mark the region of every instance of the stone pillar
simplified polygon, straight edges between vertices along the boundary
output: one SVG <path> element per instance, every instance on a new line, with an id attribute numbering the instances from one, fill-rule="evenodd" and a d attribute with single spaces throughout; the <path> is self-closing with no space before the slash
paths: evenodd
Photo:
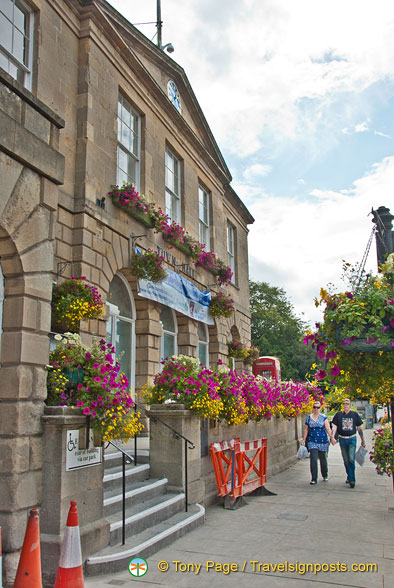
<path id="1" fill-rule="evenodd" d="M 169 429 L 159 421 L 154 422 L 154 416 L 159 418 L 196 445 L 194 449 L 187 449 L 188 472 L 188 503 L 198 502 L 203 503 L 205 495 L 205 486 L 201 478 L 200 420 L 181 404 L 170 404 L 152 405 L 149 412 L 151 416 L 150 423 L 150 473 L 152 477 L 167 478 L 169 489 L 180 492 L 184 491 L 185 479 L 185 442 L 183 438 L 178 439 L 174 438 L 173 431 Z"/>
<path id="2" fill-rule="evenodd" d="M 136 375 L 135 382 L 136 390 L 140 390 L 147 381 L 152 379 L 159 371 L 161 367 L 159 361 L 160 354 L 159 347 L 160 337 L 162 333 L 162 328 L 159 320 L 160 312 L 160 305 L 150 300 L 140 297 L 136 297 L 135 301 L 136 309 L 136 321 L 135 325 L 136 339 Z"/>
<path id="3" fill-rule="evenodd" d="M 42 418 L 44 431 L 43 435 L 45 460 L 43 466 L 43 495 L 40 513 L 41 548 L 44 585 L 54 585 L 67 517 L 71 500 L 77 500 L 83 561 L 109 544 L 109 522 L 104 518 L 103 499 L 103 462 L 97 465 L 66 471 L 67 438 L 67 430 L 86 430 L 86 418 L 79 410 L 68 407 L 46 407 Z"/>
<path id="4" fill-rule="evenodd" d="M 178 351 L 180 355 L 186 355 L 192 357 L 197 357 L 198 337 L 198 331 L 197 322 L 191 319 L 184 315 L 177 315 L 178 333 Z"/>

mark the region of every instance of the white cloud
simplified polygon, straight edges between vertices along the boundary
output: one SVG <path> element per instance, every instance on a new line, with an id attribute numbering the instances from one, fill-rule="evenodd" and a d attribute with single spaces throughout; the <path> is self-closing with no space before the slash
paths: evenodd
<path id="1" fill-rule="evenodd" d="M 351 263 L 360 262 L 373 226 L 369 212 L 383 205 L 393 208 L 394 202 L 392 187 L 394 183 L 394 156 L 375 164 L 368 174 L 356 180 L 351 190 L 335 191 L 313 191 L 313 195 L 319 199 L 300 201 L 296 199 L 272 197 L 265 195 L 260 199 L 255 199 L 249 207 L 256 220 L 250 231 L 249 242 L 250 257 L 249 264 L 252 279 L 263 281 L 272 281 L 272 285 L 284 287 L 299 314 L 303 312 L 310 321 L 319 320 L 320 312 L 314 308 L 313 301 L 314 296 L 318 296 L 320 287 L 332 282 L 342 286 L 340 279 L 343 258 Z M 366 266 L 376 272 L 376 254 L 373 246 Z"/>
<path id="2" fill-rule="evenodd" d="M 355 125 L 354 129 L 356 133 L 360 133 L 365 132 L 369 130 L 368 122 L 366 121 L 363 122 L 356 125 Z"/>
<path id="3" fill-rule="evenodd" d="M 375 0 L 373 4 L 366 0 L 296 0 L 190 0 L 185 2 L 166 0 L 162 2 L 163 43 L 170 41 L 176 46 L 172 58 L 184 68 L 220 148 L 237 159 L 244 158 L 246 169 L 231 170 L 235 177 L 233 187 L 249 207 L 256 220 L 250 231 L 250 271 L 254 279 L 267 280 L 285 288 L 298 311 L 311 318 L 319 316 L 313 306 L 313 298 L 322 286 L 331 281 L 338 282 L 343 258 L 353 263 L 361 260 L 372 227 L 370 210 L 384 204 L 393 210 L 394 157 L 387 157 L 354 182 L 350 189 L 344 182 L 344 190 L 314 189 L 309 175 L 307 185 L 312 188 L 302 201 L 269 193 L 260 182 L 271 171 L 267 163 L 255 164 L 256 160 L 272 162 L 276 169 L 283 169 L 283 194 L 286 189 L 287 160 L 281 158 L 282 150 L 292 148 L 306 150 L 310 167 L 335 145 L 339 157 L 343 135 L 353 135 L 354 142 L 365 138 L 361 135 L 377 126 L 371 113 L 374 96 L 366 97 L 365 89 L 394 82 L 394 2 L 390 0 Z M 109 0 L 132 22 L 153 21 L 156 17 L 156 3 L 152 0 L 138 3 L 127 0 Z M 307 171 L 301 167 L 296 192 L 302 191 Z M 154 24 L 139 28 L 151 39 L 156 31 Z M 375 252 L 369 258 L 370 267 L 376 269 Z M 378 136 L 391 138 L 381 131 L 372 131 Z M 315 186 L 321 185 L 317 173 Z"/>
<path id="4" fill-rule="evenodd" d="M 296 139 L 305 130 L 312 133 L 319 117 L 325 120 L 334 126 L 328 108 L 336 96 L 353 92 L 357 95 L 376 81 L 394 77 L 394 3 L 390 0 L 375 0 L 373 7 L 365 0 L 332 0 L 328 2 L 321 0 L 264 0 L 191 0 L 181 3 L 176 0 L 162 2 L 163 42 L 172 41 L 176 49 L 172 57 L 184 67 L 219 144 L 243 157 L 256 153 L 267 141 L 267 137 L 275 136 L 278 141 Z M 132 22 L 151 21 L 156 17 L 155 2 L 131 3 L 127 0 L 111 0 L 112 4 L 123 12 Z M 320 106 L 309 117 L 305 101 L 318 101 Z M 155 33 L 155 26 L 139 27 L 149 36 Z M 360 107 L 355 99 L 354 108 Z"/>
<path id="5" fill-rule="evenodd" d="M 391 137 L 391 136 L 382 132 L 378 131 L 375 130 L 374 133 L 375 135 L 382 136 L 382 137 L 390 139 Z"/>
<path id="6" fill-rule="evenodd" d="M 259 180 L 259 179 L 268 175 L 272 171 L 272 166 L 268 164 L 265 165 L 261 164 L 253 164 L 246 168 L 243 173 L 243 178 L 248 182 L 252 183 Z"/>

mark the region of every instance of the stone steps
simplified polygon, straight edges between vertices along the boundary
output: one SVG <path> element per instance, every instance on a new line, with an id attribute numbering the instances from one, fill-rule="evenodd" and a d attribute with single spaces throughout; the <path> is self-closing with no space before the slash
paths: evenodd
<path id="1" fill-rule="evenodd" d="M 125 530 L 126 540 L 125 545 L 121 545 L 122 537 L 122 506 L 123 502 L 122 485 L 122 454 L 112 448 L 104 457 L 105 470 L 103 479 L 104 493 L 104 514 L 110 525 L 110 545 L 101 551 L 89 557 L 85 564 L 85 575 L 90 576 L 126 570 L 129 560 L 136 556 L 147 557 L 204 522 L 205 509 L 199 505 L 190 505 L 185 513 L 185 494 L 167 491 L 167 479 L 154 479 L 149 477 L 149 450 L 138 450 L 138 465 L 126 463 L 126 495 Z M 126 451 L 133 457 L 133 452 L 127 447 Z"/>
<path id="2" fill-rule="evenodd" d="M 85 572 L 86 576 L 90 576 L 120 571 L 124 571 L 127 567 L 129 562 L 133 557 L 138 557 L 147 558 L 185 534 L 203 523 L 204 521 L 205 510 L 203 506 L 195 504 L 189 506 L 188 512 L 181 512 L 172 516 L 165 521 L 157 524 L 127 539 L 125 545 L 116 545 L 108 547 L 88 559 L 85 565 Z"/>
<path id="3" fill-rule="evenodd" d="M 126 527 L 126 536 L 130 536 L 141 532 L 148 528 L 165 520 L 175 514 L 184 510 L 185 506 L 185 498 L 184 494 L 165 493 L 154 497 L 139 503 L 130 508 L 126 509 L 125 517 Z M 122 541 L 122 518 L 119 519 L 119 514 L 106 517 L 110 524 L 110 546 Z"/>

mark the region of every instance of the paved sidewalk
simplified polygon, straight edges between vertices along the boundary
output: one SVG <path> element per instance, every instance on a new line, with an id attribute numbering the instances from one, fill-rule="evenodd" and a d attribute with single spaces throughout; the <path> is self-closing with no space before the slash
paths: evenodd
<path id="1" fill-rule="evenodd" d="M 392 479 L 378 476 L 372 464 L 368 461 L 363 468 L 356 466 L 356 488 L 350 489 L 345 483 L 346 476 L 339 448 L 337 444 L 329 453 L 329 480 L 325 484 L 320 478 L 316 486 L 310 486 L 309 460 L 299 461 L 289 469 L 270 478 L 265 486 L 277 496 L 247 497 L 248 505 L 236 511 L 225 510 L 219 505 L 207 509 L 205 524 L 148 559 L 149 570 L 143 577 L 133 578 L 126 570 L 121 573 L 85 579 L 85 588 L 108 588 L 112 586 L 129 586 L 138 583 L 145 588 L 151 586 L 189 588 L 257 587 L 272 588 L 326 588 L 331 587 L 388 588 L 393 586 L 394 570 L 394 511 L 388 509 L 394 506 Z M 300 566 L 307 563 L 316 564 L 348 565 L 349 571 L 321 571 L 315 574 L 311 572 L 284 571 L 269 569 L 258 564 L 282 564 L 285 568 L 285 562 Z M 192 571 L 176 571 L 175 561 L 192 564 L 202 564 L 198 574 Z M 352 564 L 377 564 L 377 571 L 355 572 L 350 569 Z M 238 572 L 224 573 L 225 564 L 238 564 Z M 158 571 L 158 562 L 169 563 L 169 569 L 166 573 Z M 372 430 L 365 430 L 367 448 L 371 445 Z M 207 561 L 215 562 L 219 568 L 206 571 Z"/>

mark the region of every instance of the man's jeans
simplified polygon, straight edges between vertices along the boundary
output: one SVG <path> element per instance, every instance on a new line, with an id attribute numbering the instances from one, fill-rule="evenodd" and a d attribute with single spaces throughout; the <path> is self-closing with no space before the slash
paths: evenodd
<path id="1" fill-rule="evenodd" d="M 344 464 L 349 482 L 355 483 L 355 457 L 357 441 L 356 437 L 346 438 L 340 437 L 339 440 L 340 445 Z"/>
<path id="2" fill-rule="evenodd" d="M 316 449 L 310 449 L 310 465 L 311 477 L 312 481 L 317 481 L 318 471 L 318 459 L 320 460 L 320 464 L 321 474 L 323 478 L 328 478 L 328 473 L 327 452 Z"/>

